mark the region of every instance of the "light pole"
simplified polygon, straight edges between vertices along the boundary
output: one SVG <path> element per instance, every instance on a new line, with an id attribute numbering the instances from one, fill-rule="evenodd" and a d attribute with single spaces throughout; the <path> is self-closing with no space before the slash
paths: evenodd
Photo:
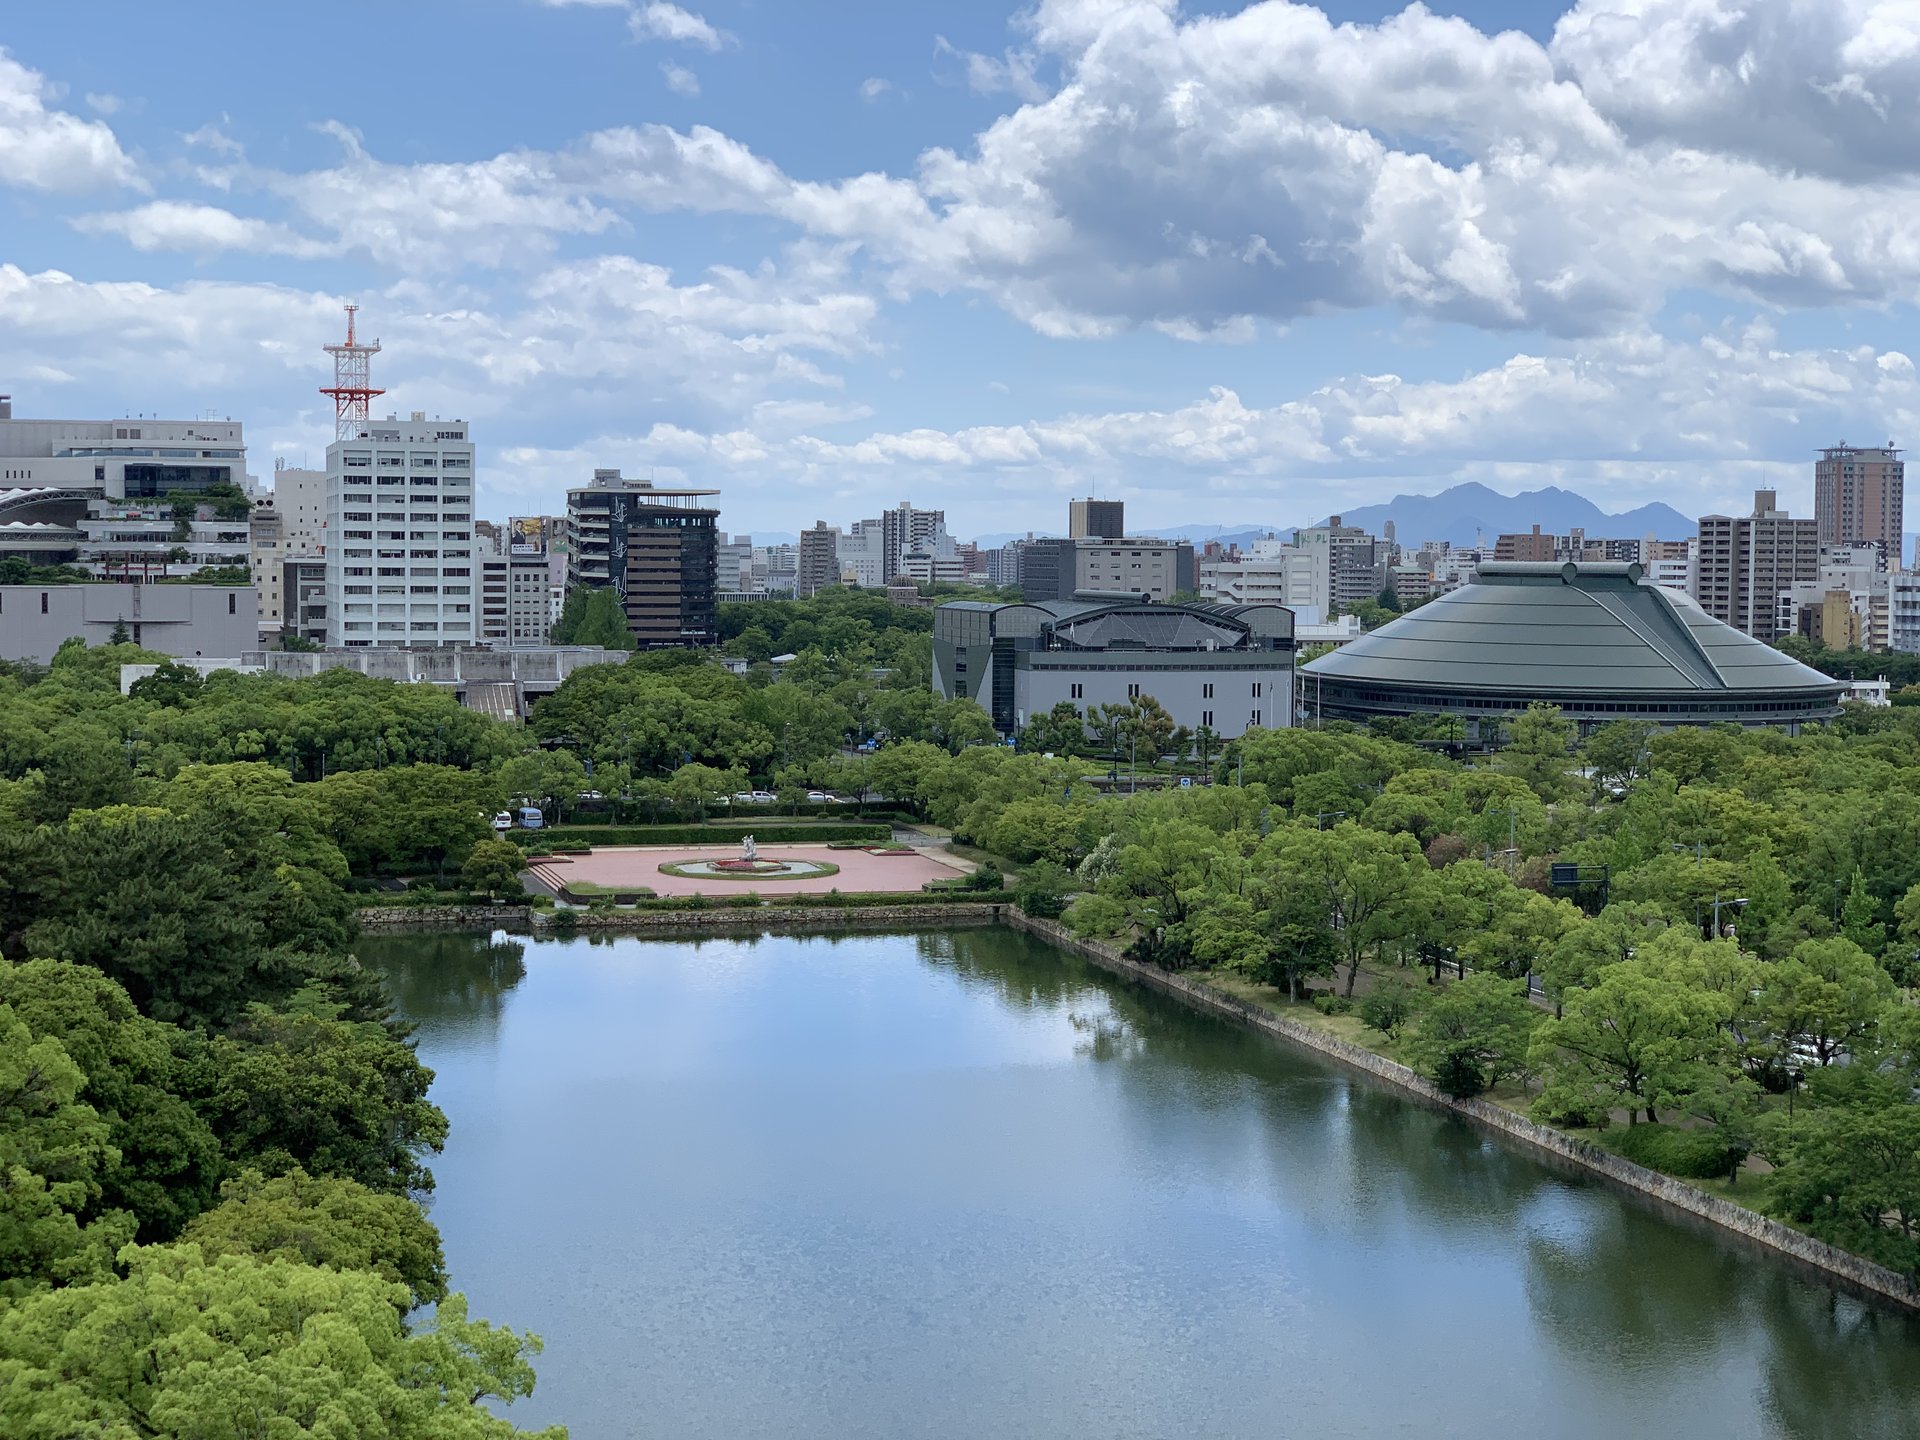
<path id="1" fill-rule="evenodd" d="M 1724 902 L 1716 892 L 1712 905 L 1713 934 L 1711 938 L 1721 938 L 1719 915 L 1723 907 L 1737 912 L 1749 903 L 1747 897 L 1725 899 Z"/>
<path id="2" fill-rule="evenodd" d="M 1316 828 L 1325 828 L 1321 822 L 1329 815 L 1337 819 L 1346 817 L 1350 813 L 1345 810 L 1336 810 L 1324 812 L 1316 812 L 1314 817 L 1316 821 Z"/>
<path id="3" fill-rule="evenodd" d="M 1678 844 L 1670 844 L 1670 850 L 1684 853 L 1690 851 L 1694 852 L 1697 867 L 1703 862 L 1704 841 L 1696 841 L 1692 845 Z"/>

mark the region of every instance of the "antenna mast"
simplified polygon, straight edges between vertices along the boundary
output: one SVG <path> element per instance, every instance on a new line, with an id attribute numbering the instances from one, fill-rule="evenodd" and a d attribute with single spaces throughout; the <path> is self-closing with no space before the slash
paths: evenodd
<path id="1" fill-rule="evenodd" d="M 344 306 L 347 316 L 347 336 L 344 344 L 329 344 L 322 347 L 335 358 L 335 378 L 333 387 L 322 387 L 320 393 L 331 396 L 336 402 L 336 440 L 355 438 L 366 430 L 369 422 L 369 404 L 371 399 L 386 392 L 370 385 L 370 357 L 382 348 L 377 340 L 369 344 L 356 343 L 355 320 L 358 304 L 349 303 Z"/>

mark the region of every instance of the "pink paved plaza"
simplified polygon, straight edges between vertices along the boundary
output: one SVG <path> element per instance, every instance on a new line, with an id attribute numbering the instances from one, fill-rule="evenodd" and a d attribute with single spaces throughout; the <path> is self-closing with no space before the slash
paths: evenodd
<path id="1" fill-rule="evenodd" d="M 612 889 L 647 888 L 662 896 L 743 894 L 753 890 L 764 895 L 825 892 L 901 893 L 918 891 L 930 880 L 954 877 L 972 870 L 971 863 L 939 852 L 916 851 L 902 855 L 876 855 L 860 850 L 836 850 L 821 844 L 782 844 L 760 846 L 759 855 L 766 859 L 811 861 L 839 866 L 839 874 L 788 878 L 758 876 L 741 880 L 681 877 L 660 873 L 660 864 L 733 858 L 739 855 L 738 846 L 597 848 L 585 854 L 541 860 L 530 868 L 555 888 L 577 881 Z"/>

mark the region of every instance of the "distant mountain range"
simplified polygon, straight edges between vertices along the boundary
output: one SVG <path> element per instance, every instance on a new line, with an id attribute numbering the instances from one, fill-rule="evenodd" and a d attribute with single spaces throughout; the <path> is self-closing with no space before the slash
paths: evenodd
<path id="1" fill-rule="evenodd" d="M 1697 533 L 1697 521 L 1660 502 L 1611 514 L 1575 492 L 1553 486 L 1508 497 L 1472 481 L 1430 496 L 1402 495 L 1387 503 L 1354 508 L 1341 513 L 1342 522 L 1381 536 L 1389 520 L 1394 523 L 1397 540 L 1408 549 L 1428 540 L 1442 540 L 1466 547 L 1482 540 L 1490 547 L 1501 533 L 1524 533 L 1537 523 L 1544 533 L 1563 534 L 1580 527 L 1590 537 L 1684 539 Z M 1211 540 L 1242 546 L 1271 534 L 1287 539 L 1296 524 L 1283 525 L 1193 526 L 1142 532 L 1201 543 Z M 1299 523 L 1325 524 L 1325 518 Z"/>

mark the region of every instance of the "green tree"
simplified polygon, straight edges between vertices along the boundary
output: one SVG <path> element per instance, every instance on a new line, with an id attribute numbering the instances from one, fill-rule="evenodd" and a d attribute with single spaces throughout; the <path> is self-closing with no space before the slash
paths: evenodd
<path id="1" fill-rule="evenodd" d="M 1070 701 L 1059 701 L 1048 711 L 1031 717 L 1019 736 L 1019 746 L 1023 751 L 1072 754 L 1086 742 L 1085 723 L 1078 708 Z"/>
<path id="2" fill-rule="evenodd" d="M 408 1046 L 379 1024 L 348 1022 L 321 1012 L 282 1014 L 257 1007 L 207 1047 L 194 1078 L 198 1110 L 207 1115 L 229 1156 L 272 1175 L 303 1167 L 309 1174 L 347 1177 L 380 1192 L 400 1194 L 431 1190 L 434 1182 L 421 1157 L 442 1147 L 447 1131 L 446 1118 L 426 1097 L 432 1076 Z"/>
<path id="3" fill-rule="evenodd" d="M 1383 835 L 1347 820 L 1328 830 L 1292 829 L 1276 836 L 1279 866 L 1300 876 L 1317 896 L 1328 927 L 1335 932 L 1343 947 L 1348 968 L 1343 993 L 1351 999 L 1362 957 L 1379 942 L 1406 933 L 1411 925 L 1409 913 L 1428 868 L 1418 844 L 1408 835 Z"/>
<path id="4" fill-rule="evenodd" d="M 1878 918 L 1878 908 L 1868 888 L 1861 869 L 1855 867 L 1841 913 L 1841 930 L 1848 940 L 1871 955 L 1877 955 L 1885 945 L 1885 930 Z"/>
<path id="5" fill-rule="evenodd" d="M 0 1004 L 8 1005 L 34 1038 L 57 1041 L 85 1078 L 84 1097 L 105 1124 L 108 1158 L 98 1173 L 98 1195 L 82 1213 L 89 1217 L 121 1209 L 135 1216 L 141 1241 L 172 1239 L 186 1221 L 210 1204 L 224 1163 L 218 1143 L 205 1121 L 176 1092 L 181 1082 L 181 1063 L 175 1049 L 185 1038 L 175 1028 L 140 1016 L 124 989 L 92 966 L 42 959 L 14 965 L 0 959 Z"/>
<path id="6" fill-rule="evenodd" d="M 1649 757 L 1649 746 L 1656 728 L 1646 722 L 1622 718 L 1597 727 L 1588 736 L 1581 751 L 1596 781 L 1603 785 L 1627 785 L 1644 773 Z"/>
<path id="7" fill-rule="evenodd" d="M 118 1158 L 108 1143 L 109 1125 L 80 1098 L 86 1077 L 55 1038 L 34 1036 L 7 1005 L 0 1005 L 0 1298 L 17 1297 L 43 1284 L 79 1282 L 108 1273 L 115 1250 L 132 1238 L 135 1220 L 124 1212 L 110 1212 L 86 1223 L 82 1218 L 100 1198 L 100 1174 Z M 0 1392 L 6 1388 L 4 1372 L 0 1372 Z"/>
<path id="8" fill-rule="evenodd" d="M 0 1431 L 15 1440 L 63 1440 L 76 1435 L 187 1440 L 205 1436 L 379 1435 L 390 1440 L 490 1440 L 520 1433 L 485 1406 L 530 1394 L 538 1340 L 468 1319 L 464 1296 L 448 1296 L 429 1327 L 410 1332 L 401 1317 L 407 1290 L 364 1270 L 335 1270 L 237 1255 L 208 1260 L 192 1245 L 137 1248 L 127 1253 L 128 1277 L 33 1295 L 0 1313 Z M 564 1440 L 562 1429 L 540 1432 L 547 1440 Z"/>
<path id="9" fill-rule="evenodd" d="M 1768 1154 L 1776 1167 L 1769 1181 L 1772 1210 L 1803 1225 L 1815 1235 L 1920 1280 L 1920 1105 L 1907 1102 L 1857 1108 L 1839 1107 L 1806 1115 L 1778 1135 Z"/>
<path id="10" fill-rule="evenodd" d="M 1442 988 L 1420 1015 L 1418 1026 L 1402 1046 L 1408 1062 L 1446 1093 L 1460 1099 L 1477 1094 L 1507 1079 L 1517 1078 L 1526 1072 L 1533 1030 L 1540 1013 L 1525 999 L 1520 983 L 1487 973 L 1478 973 Z"/>
<path id="11" fill-rule="evenodd" d="M 486 892 L 491 898 L 498 899 L 502 893 L 518 893 L 522 889 L 519 875 L 526 865 L 525 853 L 517 846 L 505 840 L 489 839 L 475 845 L 461 868 L 462 881 L 470 890 Z"/>
<path id="12" fill-rule="evenodd" d="M 1523 781 L 1544 804 L 1570 798 L 1574 788 L 1569 774 L 1570 758 L 1577 732 L 1573 722 L 1564 718 L 1558 707 L 1536 701 L 1510 723 L 1508 740 L 1495 758 L 1496 769 Z"/>
<path id="13" fill-rule="evenodd" d="M 93 964 L 123 986 L 143 1014 L 189 1026 L 224 1024 L 252 1001 L 282 999 L 315 974 L 337 968 L 329 957 L 344 953 L 351 911 L 340 889 L 316 872 L 229 850 L 211 827 L 199 820 L 149 812 L 101 811 L 29 836 L 0 837 L 0 892 L 17 880 L 0 911 L 1 949 Z"/>
<path id="14" fill-rule="evenodd" d="M 1762 1003 L 1770 1031 L 1797 1055 L 1810 1056 L 1816 1065 L 1829 1066 L 1870 1035 L 1894 998 L 1895 988 L 1890 976 L 1873 958 L 1847 937 L 1801 941 L 1787 959 L 1768 968 Z"/>
<path id="15" fill-rule="evenodd" d="M 609 586 L 594 587 L 577 585 L 569 589 L 551 633 L 552 643 L 559 645 L 599 646 L 608 650 L 633 651 L 636 643 L 627 623 L 618 594 Z"/>
<path id="16" fill-rule="evenodd" d="M 407 1286 L 408 1307 L 444 1301 L 449 1291 L 440 1235 L 418 1206 L 406 1197 L 378 1193 L 348 1178 L 311 1176 L 298 1167 L 270 1179 L 253 1168 L 221 1185 L 219 1205 L 198 1216 L 187 1228 L 182 1240 L 197 1246 L 209 1262 L 222 1254 L 291 1259 L 304 1264 L 373 1272 L 385 1280 Z"/>
<path id="17" fill-rule="evenodd" d="M 1658 1120 L 1658 1107 L 1684 1106 L 1694 1094 L 1712 1085 L 1722 1044 L 1720 1027 L 1727 1011 L 1723 998 L 1663 975 L 1645 961 L 1635 960 L 1606 967 L 1591 987 L 1568 993 L 1561 1017 L 1546 1021 L 1539 1029 L 1529 1057 L 1548 1082 L 1535 1107 L 1546 1115 L 1603 1122 L 1610 1108 L 1624 1105 L 1631 1125 L 1642 1111 L 1650 1122 Z"/>

